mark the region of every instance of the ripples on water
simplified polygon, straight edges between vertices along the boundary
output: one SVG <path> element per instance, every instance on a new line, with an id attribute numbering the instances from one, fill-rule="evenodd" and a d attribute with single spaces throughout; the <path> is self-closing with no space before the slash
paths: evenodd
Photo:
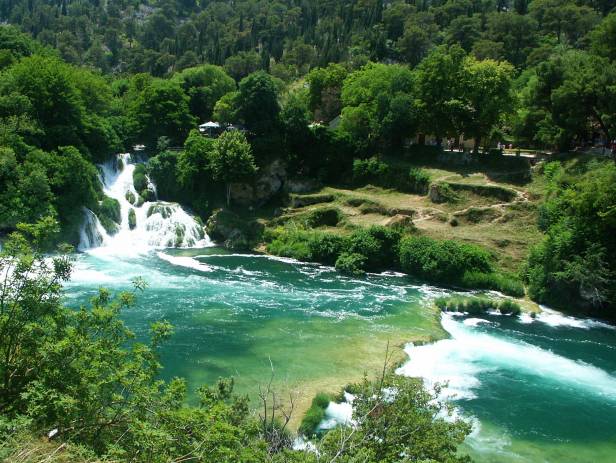
<path id="1" fill-rule="evenodd" d="M 86 254 L 80 257 L 66 297 L 74 304 L 85 302 L 99 284 L 117 290 L 129 287 L 131 278 L 142 275 L 150 284 L 137 307 L 126 314 L 127 323 L 139 334 L 146 333 L 148 324 L 163 317 L 173 322 L 177 332 L 163 353 L 166 377 L 185 376 L 193 386 L 214 381 L 219 376 L 236 375 L 241 390 L 248 393 L 269 369 L 269 358 L 275 363 L 282 381 L 290 383 L 315 382 L 324 388 L 334 378 L 362 376 L 363 361 L 383 352 L 388 338 L 407 339 L 418 336 L 428 337 L 438 330 L 428 301 L 446 291 L 413 283 L 402 274 L 371 275 L 360 279 L 341 276 L 329 267 L 264 256 L 229 254 L 216 249 L 176 251 L 166 251 L 122 259 Z M 397 371 L 401 374 L 425 377 L 427 383 L 448 382 L 446 392 L 466 417 L 474 417 L 475 431 L 468 441 L 470 453 L 486 461 L 615 461 L 616 441 L 616 329 L 596 321 L 576 319 L 547 309 L 534 320 L 527 316 L 443 317 L 442 324 L 451 337 L 433 344 L 406 347 L 410 360 Z"/>

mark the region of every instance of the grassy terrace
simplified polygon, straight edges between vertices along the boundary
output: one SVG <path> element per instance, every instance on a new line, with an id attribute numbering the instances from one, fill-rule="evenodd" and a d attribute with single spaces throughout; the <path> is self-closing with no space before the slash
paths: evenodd
<path id="1" fill-rule="evenodd" d="M 304 218 L 316 210 L 335 207 L 340 213 L 341 219 L 337 226 L 326 225 L 318 228 L 336 233 L 345 234 L 357 227 L 364 227 L 372 225 L 390 225 L 396 222 L 414 228 L 413 232 L 441 239 L 454 239 L 483 246 L 494 252 L 501 269 L 516 272 L 527 254 L 529 247 L 542 239 L 537 226 L 537 205 L 545 190 L 544 178 L 534 174 L 526 183 L 508 181 L 505 173 L 496 171 L 481 172 L 477 169 L 458 167 L 444 168 L 398 161 L 390 164 L 394 168 L 407 170 L 411 167 L 419 167 L 429 174 L 432 184 L 447 183 L 454 189 L 455 199 L 451 201 L 436 203 L 427 195 L 410 194 L 370 185 L 357 188 L 326 186 L 307 195 L 295 195 L 281 216 L 275 219 L 277 223 Z M 303 205 L 302 198 L 309 198 L 313 204 Z M 262 219 L 271 224 L 270 217 L 267 213 Z M 302 207 L 292 207 L 298 202 Z"/>

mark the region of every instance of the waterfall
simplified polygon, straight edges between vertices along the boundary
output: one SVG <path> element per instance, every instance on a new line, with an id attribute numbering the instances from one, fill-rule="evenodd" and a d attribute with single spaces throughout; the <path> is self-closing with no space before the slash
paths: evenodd
<path id="1" fill-rule="evenodd" d="M 95 248 L 101 248 L 101 251 L 125 254 L 141 254 L 154 248 L 177 247 L 203 247 L 211 245 L 209 237 L 205 234 L 202 226 L 178 204 L 157 200 L 156 185 L 147 177 L 147 197 L 142 199 L 140 194 L 135 189 L 133 183 L 133 174 L 138 161 L 130 154 L 126 153 L 118 155 L 100 166 L 102 184 L 105 195 L 118 201 L 120 206 L 121 220 L 114 234 L 108 235 L 95 214 L 90 211 L 84 212 L 84 222 L 81 233 L 80 250 Z"/>
<path id="2" fill-rule="evenodd" d="M 109 236 L 96 215 L 90 209 L 83 207 L 84 221 L 80 231 L 80 242 L 78 248 L 80 251 L 101 246 L 108 240 Z"/>

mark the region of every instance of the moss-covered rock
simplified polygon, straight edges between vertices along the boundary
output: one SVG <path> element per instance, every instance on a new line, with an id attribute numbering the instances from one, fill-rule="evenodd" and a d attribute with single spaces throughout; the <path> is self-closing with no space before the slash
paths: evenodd
<path id="1" fill-rule="evenodd" d="M 133 184 L 136 191 L 140 192 L 148 188 L 148 181 L 146 175 L 146 167 L 142 164 L 137 164 L 133 172 Z"/>
<path id="2" fill-rule="evenodd" d="M 100 202 L 97 215 L 101 224 L 108 234 L 113 235 L 119 230 L 119 225 L 121 222 L 121 208 L 119 202 L 115 199 L 105 196 L 103 200 Z"/>
<path id="3" fill-rule="evenodd" d="M 132 208 L 129 210 L 128 217 L 129 228 L 132 230 L 136 228 L 137 224 L 136 214 L 134 209 Z"/>
<path id="4" fill-rule="evenodd" d="M 134 205 L 136 201 L 136 197 L 134 193 L 131 191 L 127 191 L 125 195 L 125 199 L 132 205 Z"/>
<path id="5" fill-rule="evenodd" d="M 163 204 L 157 203 L 149 206 L 147 213 L 147 218 L 157 213 L 159 213 L 164 219 L 168 219 L 172 215 L 173 211 L 173 207 Z"/>
<path id="6" fill-rule="evenodd" d="M 263 225 L 257 221 L 253 220 L 245 220 L 241 218 L 236 214 L 226 209 L 217 209 L 209 218 L 206 225 L 206 231 L 212 240 L 223 243 L 226 248 L 236 250 L 243 250 L 250 249 L 261 237 L 263 230 Z"/>

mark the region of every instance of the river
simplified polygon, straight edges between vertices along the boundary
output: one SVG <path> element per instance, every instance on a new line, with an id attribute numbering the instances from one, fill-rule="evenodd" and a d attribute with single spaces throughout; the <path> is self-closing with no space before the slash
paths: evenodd
<path id="1" fill-rule="evenodd" d="M 546 308 L 535 320 L 528 316 L 440 317 L 432 308 L 432 300 L 448 291 L 421 284 L 401 274 L 368 275 L 364 278 L 345 277 L 328 267 L 259 255 L 233 254 L 212 246 L 208 238 L 189 232 L 190 249 L 162 249 L 178 225 L 189 231 L 195 227 L 192 218 L 177 205 L 166 203 L 174 214 L 145 213 L 152 204 L 145 203 L 137 213 L 137 227 L 131 231 L 124 226 L 114 237 L 105 236 L 95 218 L 89 217 L 89 230 L 84 230 L 84 252 L 77 256 L 74 275 L 65 292 L 69 306 L 85 304 L 101 285 L 117 292 L 130 287 L 131 278 L 141 276 L 150 284 L 140 296 L 136 306 L 123 314 L 127 324 L 143 339 L 151 322 L 165 318 L 175 326 L 175 335 L 161 350 L 164 378 L 186 377 L 190 389 L 233 375 L 238 392 L 255 397 L 258 385 L 267 382 L 273 368 L 276 388 L 296 392 L 307 403 L 317 390 L 334 391 L 382 365 L 388 343 L 392 349 L 411 341 L 445 338 L 429 344 L 406 344 L 406 356 L 398 374 L 424 377 L 428 386 L 436 382 L 448 382 L 444 394 L 454 402 L 459 413 L 475 424 L 464 449 L 480 462 L 614 462 L 616 457 L 616 329 L 599 322 L 568 317 Z M 130 180 L 130 167 L 123 172 L 108 172 L 103 178 L 107 195 L 121 199 Z M 129 204 L 122 202 L 123 218 Z"/>

